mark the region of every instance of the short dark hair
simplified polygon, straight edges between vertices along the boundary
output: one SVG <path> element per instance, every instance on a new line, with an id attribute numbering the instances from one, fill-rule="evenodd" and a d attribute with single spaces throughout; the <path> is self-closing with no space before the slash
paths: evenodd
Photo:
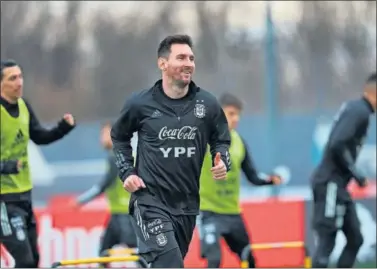
<path id="1" fill-rule="evenodd" d="M 243 108 L 243 103 L 241 99 L 232 94 L 228 93 L 223 93 L 219 98 L 219 102 L 222 107 L 231 106 L 236 108 L 240 110 L 244 109 Z"/>
<path id="2" fill-rule="evenodd" d="M 7 59 L 9 60 L 1 60 L 0 69 L 1 67 L 1 81 L 3 78 L 3 70 L 10 67 L 18 66 L 17 62 L 11 59 Z"/>
<path id="3" fill-rule="evenodd" d="M 377 76 L 375 71 L 374 73 L 370 74 L 367 79 L 366 82 L 367 84 L 372 83 L 376 83 L 377 81 Z"/>
<path id="4" fill-rule="evenodd" d="M 170 54 L 171 50 L 171 46 L 174 44 L 186 44 L 191 48 L 193 47 L 193 43 L 191 37 L 188 35 L 177 34 L 179 35 L 172 35 L 168 36 L 161 41 L 158 47 L 158 49 L 157 54 L 158 58 L 163 57 L 167 58 Z"/>

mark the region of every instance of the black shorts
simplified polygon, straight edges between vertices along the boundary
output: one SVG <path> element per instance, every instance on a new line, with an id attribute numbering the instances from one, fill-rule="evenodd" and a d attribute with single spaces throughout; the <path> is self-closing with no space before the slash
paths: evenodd
<path id="1" fill-rule="evenodd" d="M 100 248 L 100 254 L 105 250 L 110 249 L 116 245 L 121 244 L 128 246 L 126 247 L 134 248 L 137 246 L 137 242 L 136 235 L 133 228 L 132 223 L 132 217 L 128 214 L 112 214 L 102 237 Z"/>
<path id="2" fill-rule="evenodd" d="M 37 267 L 39 262 L 39 256 L 37 242 L 37 229 L 35 217 L 32 209 L 32 205 L 30 201 L 8 202 L 0 201 L 0 208 L 1 223 L 0 228 L 0 241 L 14 258 L 16 265 L 15 267 Z"/>
<path id="3" fill-rule="evenodd" d="M 192 237 L 196 221 L 196 215 L 185 215 L 175 216 L 164 210 L 160 207 L 143 203 L 139 203 L 137 199 L 132 202 L 130 207 L 130 211 L 133 218 L 134 229 L 138 239 L 138 250 L 142 257 L 149 263 L 153 262 L 157 257 L 175 248 L 179 248 L 182 257 L 176 257 L 183 260 L 187 253 Z"/>
<path id="4" fill-rule="evenodd" d="M 340 187 L 334 182 L 330 182 L 326 184 L 318 184 L 313 187 L 313 219 L 312 217 L 313 228 L 320 234 L 328 234 L 336 232 L 339 230 L 360 230 L 360 223 L 357 214 L 354 202 L 350 199 L 347 199 L 348 195 L 344 193 L 347 191 Z"/>
<path id="5" fill-rule="evenodd" d="M 229 215 L 213 213 L 214 212 L 201 211 L 198 221 L 200 239 L 201 253 L 203 258 L 207 257 L 208 253 L 220 248 L 220 239 L 224 238 L 227 244 L 232 251 L 240 256 L 244 247 L 250 244 L 249 236 L 248 234 L 241 215 Z"/>

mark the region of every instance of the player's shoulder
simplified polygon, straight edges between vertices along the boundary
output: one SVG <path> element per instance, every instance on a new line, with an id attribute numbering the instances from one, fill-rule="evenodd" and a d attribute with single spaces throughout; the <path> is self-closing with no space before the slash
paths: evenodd
<path id="1" fill-rule="evenodd" d="M 347 114 L 351 114 L 358 117 L 369 118 L 370 112 L 368 105 L 364 99 L 355 99 L 357 100 L 353 100 L 346 102 L 345 107 L 346 105 L 345 111 L 349 113 Z"/>
<path id="2" fill-rule="evenodd" d="M 142 90 L 136 91 L 131 94 L 127 99 L 126 102 L 130 103 L 134 106 L 140 106 L 148 102 L 148 99 L 152 96 L 151 91 L 151 89 L 144 89 Z"/>
<path id="3" fill-rule="evenodd" d="M 201 88 L 198 87 L 197 95 L 197 99 L 203 100 L 203 102 L 211 106 L 217 105 L 219 104 L 217 99 L 212 93 L 205 89 Z"/>
<path id="4" fill-rule="evenodd" d="M 30 103 L 27 99 L 23 98 L 19 98 L 18 101 L 19 104 L 25 105 L 28 111 L 30 112 L 32 109 L 32 107 Z"/>

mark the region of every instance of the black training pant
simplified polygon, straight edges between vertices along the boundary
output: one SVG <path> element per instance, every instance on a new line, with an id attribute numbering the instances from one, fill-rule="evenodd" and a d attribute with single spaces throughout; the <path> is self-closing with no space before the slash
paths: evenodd
<path id="1" fill-rule="evenodd" d="M 151 263 L 151 268 L 184 268 L 184 259 L 187 253 L 192 237 L 195 226 L 196 219 L 196 215 L 185 215 L 175 216 L 164 210 L 153 205 L 139 204 L 137 199 L 135 200 L 130 207 L 133 218 L 134 229 L 138 239 L 138 250 L 142 257 L 149 263 Z"/>
<path id="2" fill-rule="evenodd" d="M 137 246 L 137 242 L 136 235 L 133 229 L 132 222 L 132 217 L 128 214 L 112 214 L 110 217 L 103 235 L 101 239 L 100 248 L 100 255 L 106 250 L 110 249 L 116 245 L 123 244 L 130 248 L 134 248 Z M 103 267 L 108 267 L 108 264 L 102 264 Z"/>
<path id="3" fill-rule="evenodd" d="M 221 258 L 220 239 L 224 238 L 230 249 L 241 258 L 241 255 L 244 248 L 250 244 L 250 240 L 241 215 L 232 215 L 220 214 L 206 211 L 202 211 L 200 214 L 198 223 L 199 227 L 200 239 L 201 253 L 202 257 L 207 259 L 208 263 L 208 268 L 219 268 L 221 263 Z M 255 260 L 252 252 L 248 258 L 249 265 L 250 269 L 255 267 Z"/>
<path id="4" fill-rule="evenodd" d="M 351 199 L 343 199 L 345 190 L 338 188 L 338 185 L 334 182 L 330 182 L 326 184 L 318 184 L 313 187 L 313 203 L 314 201 L 313 227 L 317 236 L 317 244 L 312 263 L 314 268 L 326 268 L 329 264 L 329 258 L 335 245 L 337 232 L 342 231 L 347 239 L 347 243 L 337 263 L 337 267 L 345 268 L 349 268 L 353 267 L 358 252 L 363 242 L 363 237 L 361 233 L 359 220 L 357 214 L 354 202 Z"/>
<path id="5" fill-rule="evenodd" d="M 32 205 L 31 201 L 8 202 L 0 201 L 0 208 L 1 223 L 0 230 L 0 243 L 2 243 L 15 260 L 15 268 L 37 268 L 39 264 L 39 257 L 37 241 L 37 229 L 35 217 L 32 209 Z"/>

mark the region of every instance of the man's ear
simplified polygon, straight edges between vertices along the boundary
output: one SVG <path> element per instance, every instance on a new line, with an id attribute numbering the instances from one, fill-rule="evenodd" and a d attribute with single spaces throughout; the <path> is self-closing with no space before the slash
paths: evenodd
<path id="1" fill-rule="evenodd" d="M 162 57 L 158 58 L 158 63 L 157 61 L 158 67 L 161 71 L 165 71 L 167 68 L 167 60 L 165 58 Z"/>

